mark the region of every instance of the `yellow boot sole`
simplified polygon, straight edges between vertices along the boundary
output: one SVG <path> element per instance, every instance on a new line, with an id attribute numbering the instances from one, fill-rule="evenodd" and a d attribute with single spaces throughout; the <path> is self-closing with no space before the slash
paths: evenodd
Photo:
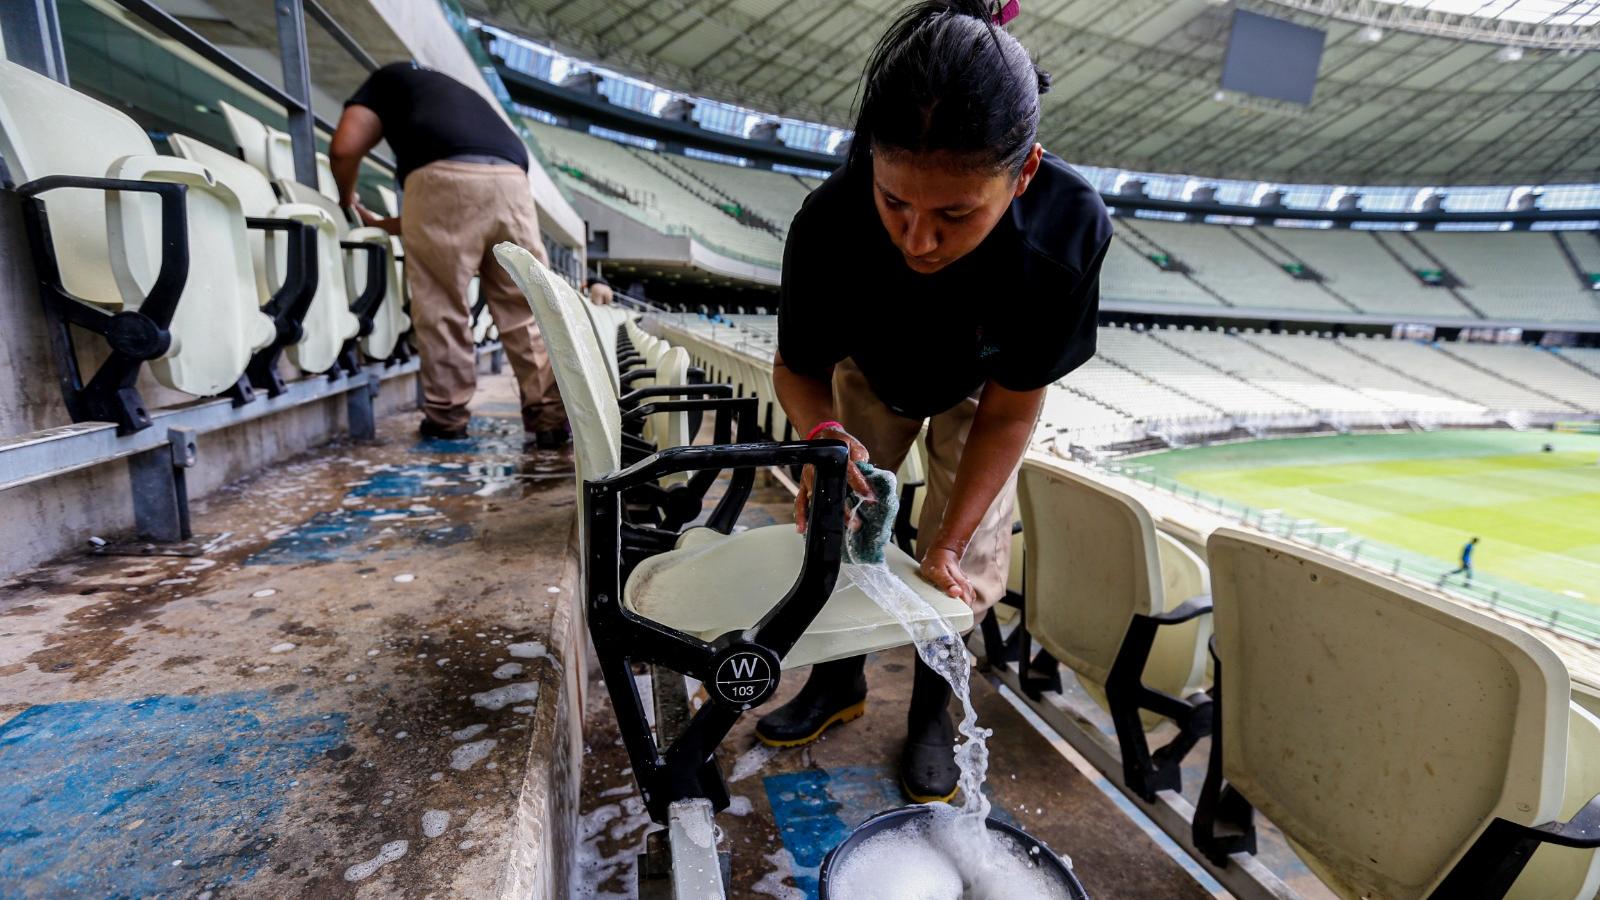
<path id="1" fill-rule="evenodd" d="M 761 743 L 770 747 L 782 749 L 794 748 L 814 742 L 829 728 L 835 725 L 849 722 L 861 717 L 865 711 L 865 699 L 837 712 L 822 722 L 816 730 L 808 735 L 799 738 L 787 740 L 773 740 L 762 734 L 757 727 L 756 735 Z"/>
<path id="2" fill-rule="evenodd" d="M 912 803 L 923 804 L 934 802 L 943 802 L 947 803 L 953 800 L 959 792 L 959 786 L 943 796 L 929 795 L 920 795 L 913 791 L 906 783 L 902 777 L 899 782 L 902 792 Z"/>

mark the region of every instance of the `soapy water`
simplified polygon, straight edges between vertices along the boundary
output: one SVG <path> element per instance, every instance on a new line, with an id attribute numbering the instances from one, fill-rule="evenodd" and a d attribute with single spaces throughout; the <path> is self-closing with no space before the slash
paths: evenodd
<path id="1" fill-rule="evenodd" d="M 840 868 L 833 894 L 845 898 L 905 898 L 909 900 L 942 900 L 1068 896 L 1012 838 L 990 831 L 986 823 L 992 805 L 982 790 L 988 763 L 987 739 L 993 731 L 979 727 L 971 698 L 970 669 L 964 640 L 934 608 L 888 568 L 881 551 L 890 536 L 880 523 L 893 522 L 897 496 L 893 474 L 879 469 L 869 474 L 882 505 L 870 518 L 857 514 L 862 502 L 851 509 L 847 529 L 882 528 L 882 534 L 853 535 L 844 542 L 846 562 L 841 568 L 847 580 L 903 625 L 923 662 L 948 682 L 963 708 L 958 730 L 964 739 L 954 750 L 962 805 L 955 807 L 940 801 L 927 804 L 935 812 L 930 821 L 876 835 L 857 847 Z M 1041 890 L 1017 890 L 1037 880 Z"/>
<path id="2" fill-rule="evenodd" d="M 993 900 L 1019 898 L 1034 900 L 1069 900 L 1072 896 L 1052 871 L 1041 864 L 1039 846 L 1027 847 L 1005 833 L 987 832 L 987 844 L 969 844 L 964 836 L 947 826 L 947 819 L 961 812 L 949 809 L 935 812 L 935 816 L 883 831 L 863 841 L 830 872 L 828 895 L 846 900 Z M 981 867 L 973 864 L 978 856 L 983 858 Z"/>

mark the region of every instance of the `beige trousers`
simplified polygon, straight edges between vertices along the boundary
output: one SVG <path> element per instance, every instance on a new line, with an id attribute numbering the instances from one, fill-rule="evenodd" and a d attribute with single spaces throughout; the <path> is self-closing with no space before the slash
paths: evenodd
<path id="1" fill-rule="evenodd" d="M 480 277 L 480 295 L 486 300 L 521 392 L 525 427 L 535 431 L 559 428 L 567 421 L 543 338 L 534 322 L 528 302 L 491 254 L 495 243 L 508 240 L 530 249 L 540 246 L 540 232 L 526 173 L 517 166 L 438 161 L 417 169 L 406 177 L 402 228 L 415 337 L 421 359 L 420 368 L 425 416 L 440 426 L 453 429 L 468 425 L 468 405 L 475 391 L 477 368 L 466 289 L 475 274 Z"/>
<path id="2" fill-rule="evenodd" d="M 876 397 L 860 369 L 849 359 L 835 365 L 832 386 L 836 413 L 840 423 L 866 447 L 875 466 L 896 471 L 912 449 L 923 424 L 920 420 L 906 418 L 893 412 Z M 974 395 L 928 420 L 926 494 L 917 527 L 920 541 L 930 540 L 938 531 L 953 488 L 956 472 L 979 402 Z M 980 600 L 980 612 L 988 610 L 1004 596 L 1009 568 L 1012 524 L 1016 519 L 1017 472 L 1015 468 L 975 532 L 961 560 L 961 567 L 972 583 Z"/>

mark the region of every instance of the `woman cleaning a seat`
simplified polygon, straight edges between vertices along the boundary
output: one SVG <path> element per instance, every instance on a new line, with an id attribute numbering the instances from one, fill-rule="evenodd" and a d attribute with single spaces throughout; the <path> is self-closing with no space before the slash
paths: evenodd
<path id="1" fill-rule="evenodd" d="M 928 492 L 918 527 L 921 577 L 982 614 L 1004 594 L 1015 508 L 1016 473 L 1049 384 L 1083 364 L 1094 352 L 1101 263 L 1111 236 L 1111 223 L 1094 187 L 1037 142 L 1041 97 L 1050 81 L 1003 25 L 1018 12 L 1016 0 L 1002 7 L 969 0 L 924 0 L 901 13 L 877 44 L 866 68 L 853 140 L 845 165 L 811 194 L 790 227 L 784 262 L 774 389 L 788 416 L 807 438 L 844 440 L 854 460 L 896 470 L 927 423 Z M 916 802 L 953 798 L 957 783 L 948 683 L 917 662 L 900 773 L 904 792 Z M 863 657 L 816 665 L 797 697 L 760 719 L 756 733 L 770 746 L 796 746 L 815 740 L 829 726 L 861 716 L 867 692 Z M 810 473 L 796 501 L 797 526 L 804 531 Z M 870 495 L 866 482 L 853 469 L 852 489 Z"/>

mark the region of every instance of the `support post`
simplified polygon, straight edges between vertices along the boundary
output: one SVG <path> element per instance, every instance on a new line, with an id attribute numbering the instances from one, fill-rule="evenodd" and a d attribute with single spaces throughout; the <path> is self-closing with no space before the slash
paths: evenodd
<path id="1" fill-rule="evenodd" d="M 490 374 L 501 374 L 503 370 L 505 357 L 503 348 L 497 348 L 490 353 Z"/>
<path id="2" fill-rule="evenodd" d="M 284 91 L 300 104 L 300 109 L 288 109 L 288 132 L 291 137 L 296 180 L 310 187 L 318 187 L 315 135 L 315 114 L 312 107 L 303 0 L 275 0 L 276 21 L 284 76 Z"/>
<path id="3" fill-rule="evenodd" d="M 64 84 L 68 83 L 60 25 L 55 0 L 7 0 L 0 4 L 0 34 L 3 34 L 5 55 L 8 59 Z"/>
<path id="4" fill-rule="evenodd" d="M 129 465 L 136 529 L 140 538 L 161 543 L 176 543 L 193 537 L 190 523 L 185 470 L 195 464 L 197 453 L 195 432 L 189 429 L 174 428 L 169 430 L 168 443 L 129 457 Z"/>
<path id="5" fill-rule="evenodd" d="M 351 388 L 346 394 L 348 423 L 351 437 L 356 440 L 368 441 L 376 439 L 376 418 L 375 409 L 379 386 L 378 380 L 366 373 L 366 383 Z"/>

